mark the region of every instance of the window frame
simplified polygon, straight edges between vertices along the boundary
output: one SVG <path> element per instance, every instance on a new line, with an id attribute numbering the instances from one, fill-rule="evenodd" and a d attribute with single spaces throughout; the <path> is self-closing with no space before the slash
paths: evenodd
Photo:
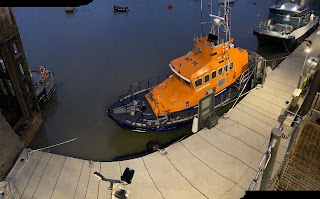
<path id="1" fill-rule="evenodd" d="M 210 81 L 210 75 L 208 74 L 207 73 L 204 77 L 204 83 L 206 83 Z M 208 77 L 208 80 L 206 80 L 206 77 Z"/>
<path id="2" fill-rule="evenodd" d="M 211 79 L 215 79 L 217 76 L 217 71 L 215 70 L 213 71 L 212 71 L 211 75 Z M 213 73 L 215 73 L 215 76 L 213 78 Z"/>
<path id="3" fill-rule="evenodd" d="M 218 74 L 219 76 L 223 74 L 223 68 L 221 66 L 218 70 Z M 220 72 L 221 70 L 221 74 Z"/>
<path id="4" fill-rule="evenodd" d="M 233 62 L 230 62 L 229 66 L 229 70 L 231 70 L 235 67 L 234 66 Z"/>
<path id="5" fill-rule="evenodd" d="M 202 85 L 202 77 L 199 77 L 194 81 L 195 87 L 198 87 Z M 198 81 L 201 80 L 201 82 L 198 86 L 196 82 Z"/>

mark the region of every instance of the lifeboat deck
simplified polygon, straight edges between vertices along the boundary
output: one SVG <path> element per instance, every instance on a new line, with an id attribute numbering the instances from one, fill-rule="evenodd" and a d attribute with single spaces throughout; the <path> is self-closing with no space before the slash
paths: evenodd
<path id="1" fill-rule="evenodd" d="M 304 61 L 305 54 L 302 48 L 298 47 L 292 54 L 267 76 L 263 88 L 255 89 L 246 96 L 229 113 L 229 119 L 220 118 L 218 124 L 210 130 L 204 129 L 186 139 L 171 145 L 166 154 L 157 152 L 141 157 L 129 160 L 109 162 L 95 162 L 43 152 L 34 152 L 26 162 L 26 149 L 20 156 L 7 178 L 8 182 L 18 176 L 12 184 L 24 199 L 38 198 L 45 199 L 85 199 L 109 198 L 109 183 L 97 179 L 93 174 L 96 170 L 108 178 L 118 179 L 126 167 L 134 168 L 135 174 L 131 184 L 125 187 L 130 191 L 129 198 L 150 199 L 172 198 L 197 199 L 207 198 L 214 199 L 237 199 L 242 197 L 257 173 L 258 167 L 262 154 L 266 151 L 271 130 L 278 125 L 277 119 L 285 101 L 290 100 L 297 85 Z M 280 145 L 275 166 L 274 174 L 284 157 L 289 140 L 282 139 Z M 308 37 L 314 42 L 313 49 L 310 55 L 317 57 L 320 52 L 320 36 L 319 32 Z M 24 157 L 24 162 L 19 161 Z"/>

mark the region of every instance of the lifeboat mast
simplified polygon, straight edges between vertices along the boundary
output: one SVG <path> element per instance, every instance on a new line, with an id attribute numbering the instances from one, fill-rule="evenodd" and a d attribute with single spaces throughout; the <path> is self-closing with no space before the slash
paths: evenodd
<path id="1" fill-rule="evenodd" d="M 201 25 L 207 24 L 211 24 L 211 26 L 210 33 L 214 35 L 216 30 L 215 26 L 217 26 L 217 35 L 215 36 L 218 36 L 218 44 L 224 43 L 224 40 L 221 40 L 220 33 L 220 27 L 224 33 L 225 31 L 225 39 L 226 41 L 230 41 L 231 39 L 231 20 L 229 20 L 229 16 L 231 19 L 231 9 L 229 0 L 225 0 L 223 6 L 220 5 L 219 7 L 219 11 L 218 15 L 214 15 L 212 9 L 212 0 L 211 1 L 211 14 L 209 14 L 209 17 L 211 17 L 211 21 L 209 22 L 203 22 L 202 19 L 202 0 L 201 1 Z M 223 16 L 222 18 L 221 14 L 220 10 L 223 9 Z"/>

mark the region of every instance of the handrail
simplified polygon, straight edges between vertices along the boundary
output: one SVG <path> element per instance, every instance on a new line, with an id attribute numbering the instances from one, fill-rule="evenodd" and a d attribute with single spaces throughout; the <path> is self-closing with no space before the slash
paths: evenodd
<path id="1" fill-rule="evenodd" d="M 124 94 L 120 95 L 118 100 L 121 101 L 122 101 L 139 93 L 143 92 L 147 90 L 149 90 L 157 85 L 163 81 L 171 75 L 159 75 L 161 76 L 154 77 L 144 80 L 131 84 L 128 91 Z"/>

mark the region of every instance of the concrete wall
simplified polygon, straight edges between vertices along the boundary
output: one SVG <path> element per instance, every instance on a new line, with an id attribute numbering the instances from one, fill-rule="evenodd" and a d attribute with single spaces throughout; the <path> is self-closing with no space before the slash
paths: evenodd
<path id="1" fill-rule="evenodd" d="M 3 116 L 0 110 L 0 177 L 6 175 L 11 169 L 24 147 L 24 145 L 15 132 L 14 132 L 9 124 Z"/>

